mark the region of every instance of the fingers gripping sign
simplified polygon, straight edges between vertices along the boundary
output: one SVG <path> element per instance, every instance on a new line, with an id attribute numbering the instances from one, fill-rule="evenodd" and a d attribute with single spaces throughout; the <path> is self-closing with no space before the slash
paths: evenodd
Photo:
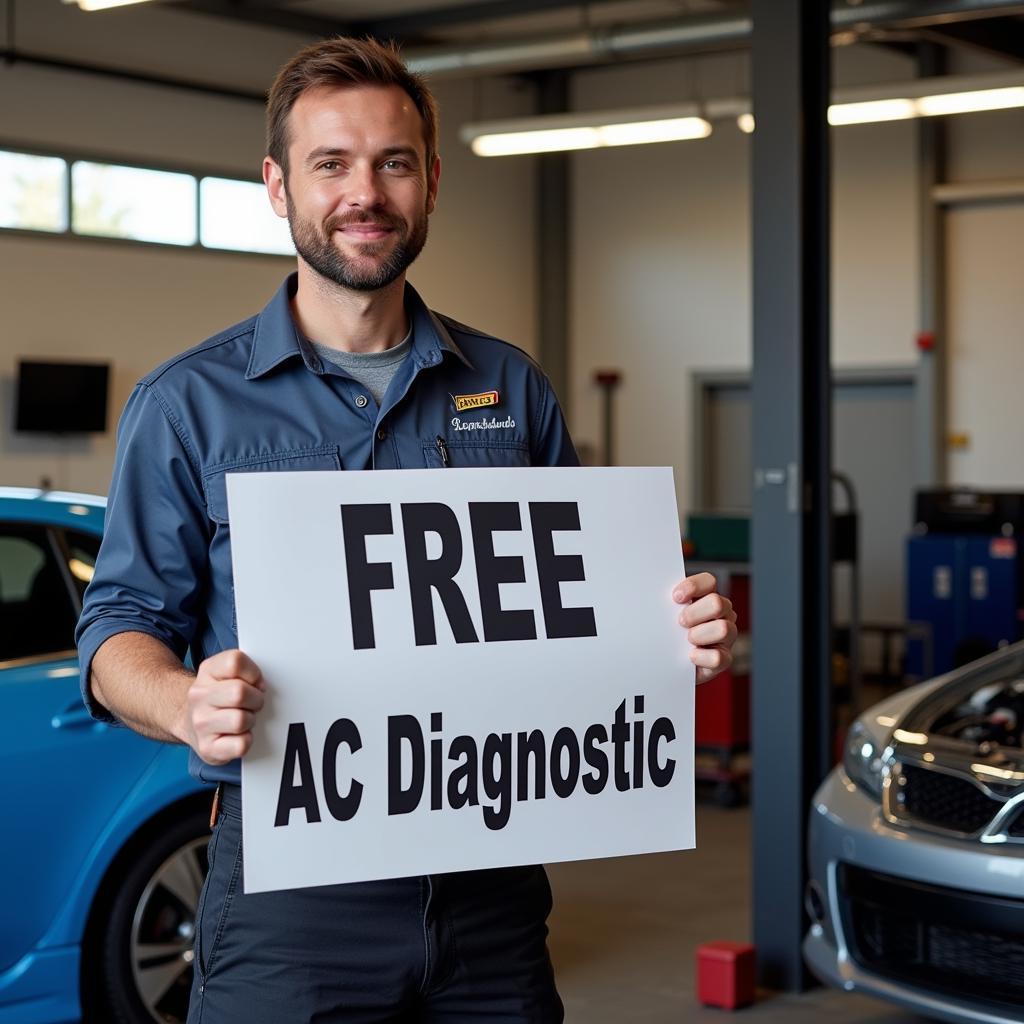
<path id="1" fill-rule="evenodd" d="M 223 651 L 203 661 L 188 692 L 188 718 L 191 735 L 190 744 L 202 760 L 211 765 L 225 764 L 247 753 L 253 742 L 252 729 L 255 716 L 264 706 L 265 683 L 258 666 L 240 650 L 232 649 Z"/>
<path id="2" fill-rule="evenodd" d="M 709 681 L 730 667 L 732 660 L 731 649 L 737 637 L 736 614 L 729 599 L 717 593 L 717 582 L 710 573 L 704 572 L 683 579 L 673 590 L 673 601 L 684 606 L 679 616 L 679 624 L 688 630 L 687 635 L 691 645 L 690 659 L 696 667 L 696 680 L 698 684 Z"/>

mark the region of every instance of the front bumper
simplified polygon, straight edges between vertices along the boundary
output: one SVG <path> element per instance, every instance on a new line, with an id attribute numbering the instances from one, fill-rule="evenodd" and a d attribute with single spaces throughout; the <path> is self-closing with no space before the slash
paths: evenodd
<path id="1" fill-rule="evenodd" d="M 883 820 L 880 805 L 850 781 L 841 768 L 832 772 L 815 796 L 809 830 L 809 867 L 812 884 L 818 887 L 825 910 L 820 922 L 813 925 L 804 941 L 804 953 L 808 966 L 821 981 L 836 987 L 870 994 L 931 1017 L 963 1024 L 1019 1024 L 1024 1018 L 1024 1007 L 998 1006 L 984 1000 L 984 987 L 979 987 L 978 998 L 945 992 L 869 968 L 855 959 L 851 937 L 844 933 L 842 873 L 851 868 L 919 882 L 944 889 L 991 895 L 994 899 L 1024 899 L 1024 847 L 994 847 L 891 826 Z"/>

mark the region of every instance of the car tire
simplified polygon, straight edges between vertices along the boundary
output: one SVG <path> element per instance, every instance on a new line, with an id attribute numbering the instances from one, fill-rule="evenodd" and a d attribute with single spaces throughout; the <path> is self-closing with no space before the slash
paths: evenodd
<path id="1" fill-rule="evenodd" d="M 93 950 L 83 949 L 83 970 L 96 972 L 92 978 L 84 978 L 93 996 L 85 1020 L 115 1024 L 185 1024 L 191 987 L 194 932 L 199 893 L 207 871 L 207 846 L 210 836 L 208 808 L 191 803 L 174 816 L 161 818 L 133 844 L 111 881 L 104 907 L 91 931 Z"/>

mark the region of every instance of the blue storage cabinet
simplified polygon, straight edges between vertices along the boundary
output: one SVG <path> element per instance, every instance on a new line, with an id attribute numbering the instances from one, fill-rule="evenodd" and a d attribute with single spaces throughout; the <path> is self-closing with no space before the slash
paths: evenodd
<path id="1" fill-rule="evenodd" d="M 930 667 L 932 674 L 940 674 L 1020 637 L 1018 611 L 1018 544 L 1014 537 L 977 535 L 923 534 L 909 537 L 907 548 L 907 619 L 913 623 L 928 623 L 931 638 L 913 634 L 908 638 L 906 670 L 910 677 L 925 678 Z M 930 642 L 932 657 L 930 666 L 926 645 Z"/>

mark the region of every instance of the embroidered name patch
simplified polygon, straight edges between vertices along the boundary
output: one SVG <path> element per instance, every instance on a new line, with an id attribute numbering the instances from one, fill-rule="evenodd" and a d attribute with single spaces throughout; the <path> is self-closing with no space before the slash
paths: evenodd
<path id="1" fill-rule="evenodd" d="M 489 406 L 495 406 L 499 404 L 499 394 L 497 390 L 468 395 L 453 395 L 455 408 L 457 412 Z"/>
<path id="2" fill-rule="evenodd" d="M 494 417 L 471 421 L 464 421 L 457 417 L 452 418 L 451 425 L 455 431 L 465 431 L 507 429 L 515 428 L 516 420 L 510 416 L 501 421 Z"/>

